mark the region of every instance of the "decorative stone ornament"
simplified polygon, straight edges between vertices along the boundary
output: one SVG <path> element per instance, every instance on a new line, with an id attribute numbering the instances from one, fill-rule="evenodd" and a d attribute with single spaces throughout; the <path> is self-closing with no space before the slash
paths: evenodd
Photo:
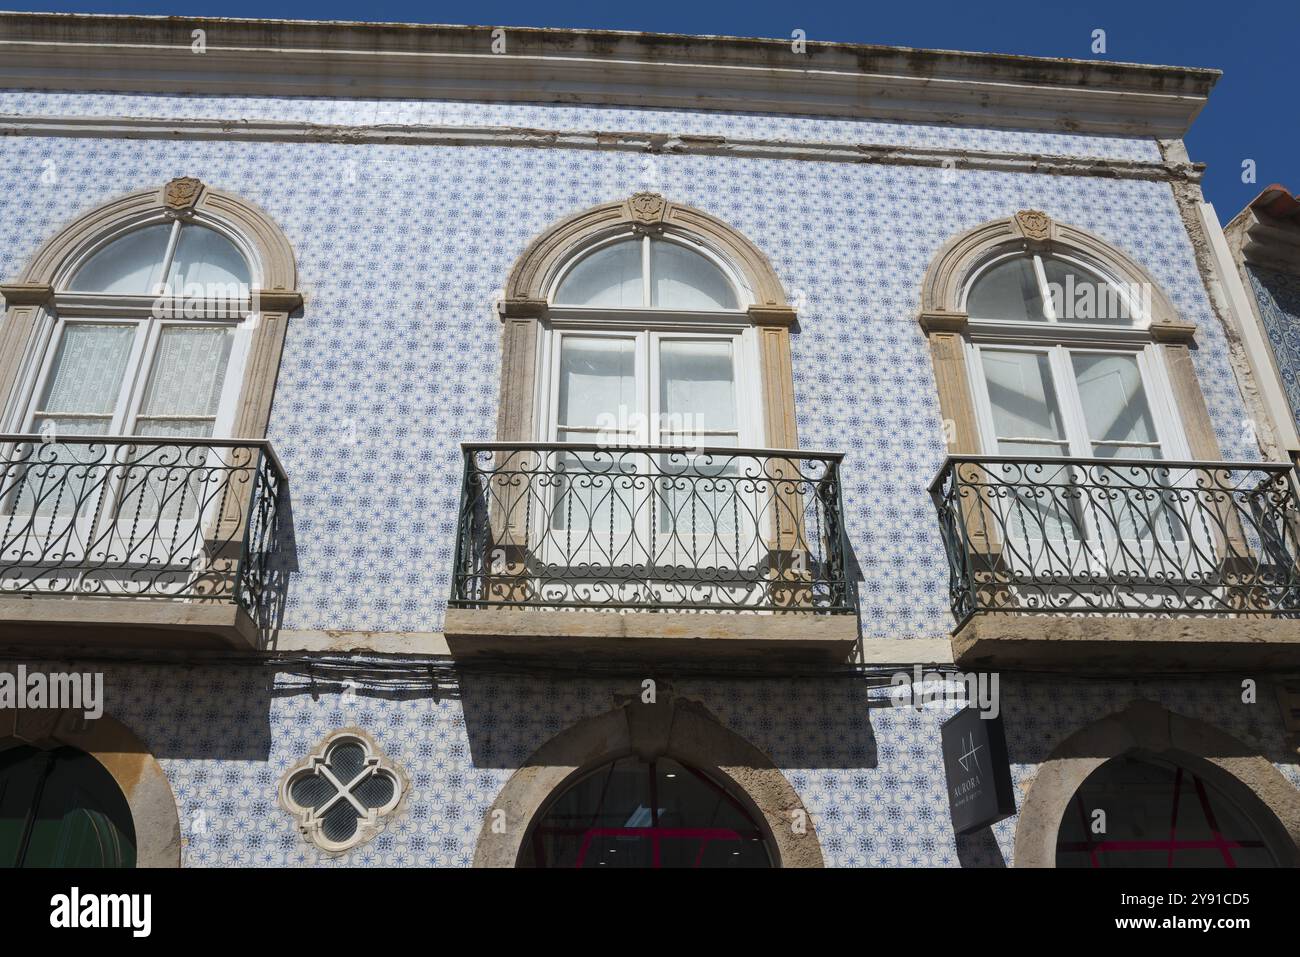
<path id="1" fill-rule="evenodd" d="M 639 223 L 648 225 L 662 223 L 667 205 L 666 201 L 662 195 L 651 192 L 638 192 L 629 199 L 628 206 L 634 220 Z"/>
<path id="2" fill-rule="evenodd" d="M 355 729 L 343 729 L 328 736 L 314 753 L 288 771 L 282 780 L 280 791 L 282 805 L 298 819 L 299 830 L 305 839 L 328 854 L 342 853 L 371 839 L 381 830 L 384 819 L 399 806 L 406 790 L 404 776 L 365 732 Z"/>
<path id="3" fill-rule="evenodd" d="M 1052 221 L 1048 215 L 1041 211 L 1035 210 L 1023 210 L 1016 213 L 1014 218 L 1019 229 L 1027 239 L 1038 241 L 1047 241 L 1050 237 Z"/>
<path id="4" fill-rule="evenodd" d="M 164 205 L 169 209 L 180 211 L 189 210 L 196 205 L 204 187 L 203 183 L 199 179 L 192 177 L 179 177 L 168 182 L 164 188 Z"/>

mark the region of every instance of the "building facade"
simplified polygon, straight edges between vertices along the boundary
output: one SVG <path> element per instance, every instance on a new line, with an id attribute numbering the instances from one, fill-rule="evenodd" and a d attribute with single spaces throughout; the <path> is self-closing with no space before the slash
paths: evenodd
<path id="1" fill-rule="evenodd" d="M 1284 325 L 1249 311 L 1246 289 L 1295 318 L 1295 301 L 1236 263 L 1180 140 L 1214 85 L 1214 71 L 821 44 L 570 31 L 3 14 L 0 18 L 0 296 L 0 383 L 7 401 L 0 622 L 11 700 L 0 712 L 0 861 L 190 866 L 818 866 L 1293 865 L 1300 861 L 1296 423 Z M 968 690 L 1003 733 L 1014 804 L 958 834 L 943 728 L 968 701 Z M 55 698 L 73 675 L 102 676 L 101 710 Z"/>

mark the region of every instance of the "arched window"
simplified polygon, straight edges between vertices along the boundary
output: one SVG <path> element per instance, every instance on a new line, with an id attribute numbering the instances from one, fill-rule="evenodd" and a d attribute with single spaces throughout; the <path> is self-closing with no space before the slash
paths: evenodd
<path id="1" fill-rule="evenodd" d="M 136 859 L 136 838 L 129 805 L 112 776 L 94 757 L 69 746 L 47 751 L 20 745 L 0 752 L 0 867 L 134 867 Z"/>
<path id="2" fill-rule="evenodd" d="M 763 441 L 761 417 L 753 413 L 759 407 L 756 345 L 746 311 L 748 295 L 734 269 L 701 243 L 683 235 L 645 235 L 630 232 L 603 238 L 572 255 L 556 272 L 548 317 L 542 328 L 542 377 L 546 414 L 539 423 L 538 440 L 556 442 L 599 442 L 612 445 L 759 446 Z"/>
<path id="3" fill-rule="evenodd" d="M 1149 291 L 1129 287 L 1074 255 L 1016 251 L 993 258 L 974 271 L 964 290 L 971 373 L 983 451 L 987 454 L 1156 459 L 1189 457 L 1186 441 L 1166 385 L 1162 360 L 1145 328 L 1149 325 Z"/>
<path id="4" fill-rule="evenodd" d="M 261 437 L 270 406 L 270 383 L 244 381 L 246 369 L 275 371 L 288 313 L 300 303 L 292 252 L 279 229 L 253 205 L 190 178 L 181 178 L 161 188 L 124 196 L 84 215 L 44 243 L 17 281 L 2 286 L 9 314 L 0 345 L 0 384 L 9 389 L 5 431 L 73 435 L 134 435 L 172 438 Z"/>
<path id="5" fill-rule="evenodd" d="M 1193 770 L 1166 759 L 1132 754 L 1111 759 L 1088 776 L 1069 803 L 1057 833 L 1056 860 L 1057 867 L 1277 867 L 1282 858 L 1270 847 L 1263 832 L 1242 807 L 1220 788 Z"/>
<path id="6" fill-rule="evenodd" d="M 930 339 L 944 416 L 953 425 L 948 436 L 950 452 L 1059 458 L 1218 459 L 1217 444 L 1187 352 L 1196 327 L 1179 319 L 1168 299 L 1142 267 L 1118 250 L 1089 233 L 1053 220 L 1041 212 L 1023 211 L 1007 219 L 990 222 L 953 238 L 936 256 L 922 286 L 921 322 Z"/>
<path id="7" fill-rule="evenodd" d="M 1238 530 L 1251 514 L 1244 508 L 1225 521 L 1237 494 L 1230 483 L 1246 479 L 1213 469 L 1221 455 L 1188 348 L 1196 325 L 1181 320 L 1158 286 L 1139 264 L 1100 238 L 1028 209 L 956 236 L 940 251 L 924 278 L 920 322 L 929 336 L 950 458 L 936 486 L 955 569 L 954 610 L 963 619 L 974 611 L 1016 607 L 1162 611 L 1202 607 L 1222 600 L 1206 588 L 1223 560 L 1247 548 Z M 1009 577 L 1012 587 L 972 592 L 970 585 Z"/>
<path id="8" fill-rule="evenodd" d="M 639 193 L 623 201 L 593 207 L 552 226 L 531 244 L 513 268 L 499 309 L 505 323 L 498 441 L 582 442 L 603 431 L 610 443 L 797 448 L 789 331 L 795 319 L 780 282 L 763 253 L 734 229 L 700 210 L 667 201 L 659 194 Z"/>
<path id="9" fill-rule="evenodd" d="M 524 867 L 650 868 L 673 867 L 771 867 L 772 858 L 764 828 L 738 799 L 705 772 L 665 757 L 646 761 L 631 755 L 589 771 L 554 797 L 532 828 L 521 849 L 519 864 Z"/>
<path id="10" fill-rule="evenodd" d="M 230 433 L 249 336 L 253 275 L 248 259 L 231 237 L 208 225 L 176 220 L 137 225 L 104 241 L 68 265 L 55 287 L 56 323 L 16 430 L 26 433 L 203 437 Z"/>

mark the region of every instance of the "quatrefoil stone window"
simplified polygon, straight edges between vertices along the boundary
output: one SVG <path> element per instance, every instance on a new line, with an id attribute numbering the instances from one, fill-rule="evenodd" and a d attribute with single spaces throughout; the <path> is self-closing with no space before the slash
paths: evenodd
<path id="1" fill-rule="evenodd" d="M 347 850 L 369 840 L 381 829 L 383 820 L 400 802 L 404 788 L 402 773 L 364 732 L 350 729 L 331 734 L 316 751 L 289 771 L 283 780 L 281 794 L 284 805 L 297 817 L 303 837 L 323 850 L 334 853 Z"/>

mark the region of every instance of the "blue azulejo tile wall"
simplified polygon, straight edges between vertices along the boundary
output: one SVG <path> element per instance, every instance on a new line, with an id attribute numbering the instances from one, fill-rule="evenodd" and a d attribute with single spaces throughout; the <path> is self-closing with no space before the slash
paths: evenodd
<path id="1" fill-rule="evenodd" d="M 601 715 L 639 691 L 639 680 L 475 674 L 403 691 L 362 677 L 341 688 L 304 673 L 255 668 L 121 665 L 106 669 L 105 712 L 135 733 L 160 762 L 177 801 L 185 866 L 469 866 L 485 816 L 508 778 L 546 741 L 585 718 Z M 859 678 L 840 675 L 821 679 L 677 680 L 674 692 L 702 703 L 719 721 L 765 752 L 784 773 L 808 809 L 828 866 L 1003 866 L 1013 864 L 1015 817 L 971 838 L 953 835 L 937 730 L 953 706 L 935 702 L 920 710 L 891 704 L 889 687 L 870 687 Z M 1300 786 L 1300 768 L 1286 746 L 1277 708 L 1266 695 L 1256 704 L 1243 703 L 1240 685 L 1228 680 L 1088 680 L 1002 675 L 1001 697 L 1018 807 L 1041 762 L 1069 735 L 1141 698 L 1180 714 L 1208 722 L 1269 757 L 1290 781 Z M 336 728 L 363 728 L 404 772 L 410 788 L 402 807 L 375 839 L 336 858 L 321 853 L 302 839 L 277 797 L 281 778 Z"/>
<path id="2" fill-rule="evenodd" d="M 1221 447 L 1228 458 L 1255 459 L 1223 336 L 1211 312 L 1170 187 L 1156 181 L 985 171 L 951 171 L 917 166 L 499 147 L 456 147 L 7 137 L 0 144 L 0 274 L 12 279 L 41 241 L 75 216 L 117 195 L 188 175 L 251 199 L 276 219 L 294 245 L 307 304 L 290 324 L 269 431 L 290 477 L 292 571 L 284 628 L 437 632 L 448 593 L 462 441 L 493 439 L 499 374 L 499 325 L 491 306 L 516 258 L 539 231 L 577 210 L 648 188 L 701 208 L 743 231 L 768 255 L 801 315 L 793 347 L 800 442 L 806 447 L 845 449 L 845 497 L 852 546 L 862 573 L 863 630 L 868 637 L 938 637 L 950 629 L 945 562 L 926 488 L 945 453 L 928 351 L 915 319 L 919 286 L 932 256 L 949 236 L 1028 207 L 1100 234 L 1145 265 L 1183 316 L 1200 327 L 1194 359 Z M 746 129 L 758 136 L 783 136 L 783 118 L 748 118 Z M 65 110 L 97 109 L 94 96 L 59 100 Z M 972 148 L 987 144 L 979 131 L 967 131 Z"/>
<path id="3" fill-rule="evenodd" d="M 1260 315 L 1293 413 L 1300 424 L 1300 277 L 1250 265 L 1247 270 L 1260 311 Z"/>

